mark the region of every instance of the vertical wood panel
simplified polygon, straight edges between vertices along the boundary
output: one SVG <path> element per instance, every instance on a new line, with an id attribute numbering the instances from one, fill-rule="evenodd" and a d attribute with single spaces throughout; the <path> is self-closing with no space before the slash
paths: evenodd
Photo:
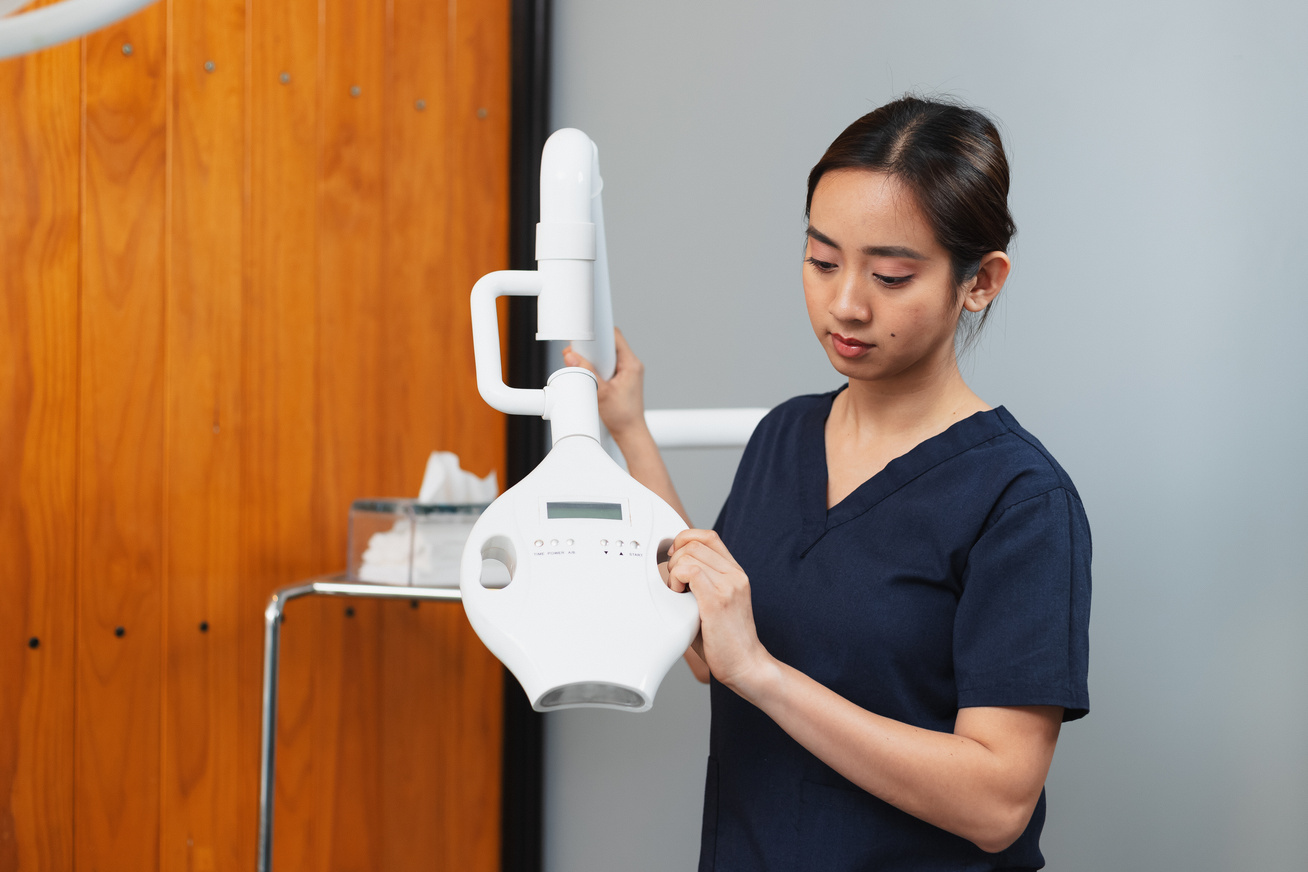
<path id="1" fill-rule="evenodd" d="M 450 211 L 459 218 L 452 223 L 448 246 L 449 281 L 453 289 L 471 288 L 479 277 L 490 270 L 505 268 L 508 262 L 507 206 L 508 202 L 509 57 L 510 37 L 509 3 L 452 3 L 451 68 L 449 97 L 451 154 L 453 158 Z M 450 337 L 456 344 L 461 337 L 467 345 L 453 348 L 447 372 L 452 384 L 444 419 L 454 427 L 449 434 L 457 444 L 469 446 L 468 467 L 485 470 L 502 463 L 504 444 L 502 416 L 489 417 L 476 388 L 471 339 L 469 293 L 455 291 L 451 322 L 464 328 Z M 502 336 L 505 332 L 507 307 L 501 307 Z"/>
<path id="2" fill-rule="evenodd" d="M 392 402 L 415 411 L 411 424 L 392 436 L 398 455 L 421 462 L 431 447 L 458 449 L 465 466 L 482 474 L 496 467 L 503 481 L 503 420 L 472 391 L 471 398 L 449 374 L 464 368 L 472 353 L 466 300 L 472 284 L 482 273 L 505 266 L 507 215 L 491 218 L 463 252 L 454 249 L 463 239 L 454 230 L 470 218 L 455 199 L 471 174 L 496 172 L 494 151 L 474 135 L 495 126 L 490 113 L 507 108 L 473 98 L 474 108 L 458 99 L 458 76 L 494 80 L 497 61 L 507 75 L 507 28 L 504 54 L 497 59 L 494 27 L 469 30 L 468 17 L 484 18 L 486 9 L 467 11 L 457 5 L 393 0 L 387 130 L 386 267 L 388 295 L 409 326 L 394 317 L 386 331 L 406 341 L 392 345 L 391 369 L 409 374 L 403 382 L 391 380 Z M 502 670 L 471 632 L 460 608 L 431 604 L 416 610 L 389 603 L 385 611 L 383 770 L 386 774 L 383 868 L 498 869 L 500 769 L 485 762 L 499 759 Z M 483 68 L 459 70 L 467 61 L 459 39 L 488 42 Z M 494 191 L 475 208 L 493 213 L 505 207 Z M 471 127 L 475 144 L 463 149 L 455 144 Z M 470 720 L 477 725 L 471 734 L 462 729 Z"/>
<path id="3" fill-rule="evenodd" d="M 455 299 L 468 291 L 448 285 L 448 255 L 454 166 L 450 149 L 451 4 L 418 0 L 393 0 L 389 29 L 385 156 L 386 175 L 384 259 L 388 305 L 383 330 L 397 341 L 386 343 L 385 370 L 405 376 L 382 381 L 387 403 L 411 410 L 407 424 L 383 435 L 388 452 L 401 462 L 401 482 L 419 482 L 427 453 L 434 448 L 466 450 L 451 438 L 455 430 L 447 419 L 451 382 L 445 378 L 454 355 L 468 350 L 458 337 Z M 382 725 L 382 770 L 386 775 L 383 796 L 381 869 L 498 869 L 498 845 L 492 839 L 489 852 L 478 834 L 488 825 L 498 834 L 498 766 L 486 767 L 486 761 L 498 761 L 498 727 L 479 737 L 491 747 L 472 750 L 458 745 L 457 725 L 468 712 L 484 709 L 487 696 L 498 713 L 499 673 L 475 668 L 489 656 L 475 638 L 468 664 L 462 608 L 450 605 L 389 603 L 383 608 L 382 703 L 387 716 Z M 455 804 L 448 803 L 450 782 L 459 785 Z"/>
<path id="4" fill-rule="evenodd" d="M 453 219 L 447 246 L 452 287 L 450 325 L 465 325 L 462 330 L 445 329 L 451 340 L 450 357 L 446 364 L 451 386 L 445 420 L 450 442 L 464 447 L 467 467 L 477 471 L 496 467 L 504 482 L 505 430 L 502 416 L 490 412 L 476 390 L 470 324 L 469 289 L 483 273 L 508 267 L 509 112 L 510 100 L 510 3 L 454 3 L 450 42 L 449 104 L 452 116 L 449 138 L 453 160 L 450 203 Z M 499 864 L 500 784 L 477 779 L 471 770 L 441 780 L 444 807 L 473 810 L 463 821 L 466 831 L 454 847 L 451 868 L 497 868 Z M 481 676 L 483 689 L 495 695 L 449 726 L 457 753 L 447 760 L 472 759 L 487 752 L 486 740 L 502 743 L 502 686 L 504 671 L 478 645 L 465 620 L 462 624 L 462 658 L 451 651 L 445 654 L 459 662 L 462 675 Z M 470 694 L 466 685 L 443 702 L 448 707 L 470 704 Z M 501 337 L 507 332 L 507 306 L 501 308 Z M 473 711 L 487 719 L 479 725 Z"/>
<path id="5" fill-rule="evenodd" d="M 319 115 L 319 0 L 283 0 L 251 6 L 249 274 L 243 306 L 243 421 L 241 430 L 242 554 L 241 612 L 254 630 L 270 593 L 277 587 L 324 571 L 325 531 L 318 522 L 315 493 L 314 418 L 317 330 Z M 314 693 L 318 628 L 325 604 L 304 601 L 289 609 L 283 639 L 276 760 L 274 869 L 303 870 L 316 868 L 318 833 Z M 249 689 L 261 686 L 263 637 L 241 636 L 242 724 L 258 728 L 261 699 Z M 252 729 L 242 747 L 242 760 L 257 760 L 258 736 Z M 246 805 L 249 834 L 254 834 L 255 807 Z M 243 794 L 254 800 L 257 780 Z"/>
<path id="6" fill-rule="evenodd" d="M 245 0 L 186 0 L 172 3 L 171 108 L 170 270 L 167 299 L 166 486 L 164 741 L 161 845 L 163 869 L 193 872 L 253 867 L 243 793 L 250 779 L 240 777 L 242 758 L 237 657 L 242 619 L 240 589 L 240 474 L 242 294 L 244 274 L 245 60 Z"/>
<path id="7" fill-rule="evenodd" d="M 429 450 L 449 446 L 442 396 L 450 389 L 443 375 L 458 343 L 432 339 L 452 332 L 453 300 L 460 291 L 447 286 L 446 262 L 450 224 L 450 191 L 454 169 L 450 158 L 448 112 L 450 3 L 427 0 L 391 0 L 388 20 L 384 160 L 384 214 L 383 263 L 387 304 L 381 313 L 384 334 L 392 338 L 382 348 L 384 372 L 391 375 L 376 386 L 386 404 L 410 411 L 404 426 L 381 433 L 384 457 L 398 464 L 398 482 L 412 492 L 413 483 L 421 480 Z"/>
<path id="8" fill-rule="evenodd" d="M 348 507 L 352 498 L 386 491 L 379 438 L 388 428 L 403 427 L 403 413 L 382 403 L 381 380 L 403 376 L 378 367 L 379 350 L 395 339 L 382 333 L 382 313 L 389 304 L 382 278 L 382 121 L 385 102 L 384 47 L 386 7 L 383 0 L 326 0 L 322 48 L 322 126 L 320 186 L 320 251 L 318 331 L 316 503 L 327 543 L 343 558 Z M 321 623 L 315 676 L 316 766 L 319 775 L 320 869 L 379 869 L 382 780 L 378 756 L 381 714 L 379 677 L 380 605 L 372 601 L 347 606 L 334 604 Z"/>
<path id="9" fill-rule="evenodd" d="M 78 584 L 78 634 L 75 859 L 78 868 L 146 872 L 158 868 L 160 762 L 162 498 L 164 362 L 166 91 L 166 8 L 157 6 L 86 39 L 85 70 L 85 163 L 81 341 Z"/>
<path id="10" fill-rule="evenodd" d="M 0 325 L 4 326 L 0 351 L 0 587 L 6 600 L 0 611 L 0 868 L 48 872 L 72 868 L 72 847 L 75 627 L 75 503 L 80 177 L 80 46 L 74 43 L 30 57 L 0 62 Z"/>
<path id="11" fill-rule="evenodd" d="M 398 459 L 411 481 L 420 481 L 426 450 L 448 447 L 442 427 L 441 381 L 432 376 L 443 371 L 448 344 L 429 341 L 440 333 L 448 316 L 450 294 L 442 293 L 444 266 L 438 258 L 444 252 L 449 226 L 448 177 L 451 170 L 445 107 L 448 84 L 448 3 L 392 0 L 387 32 L 387 100 L 385 120 L 385 210 L 384 268 L 393 309 L 387 313 L 385 330 L 400 340 L 388 345 L 386 369 L 407 374 L 405 379 L 388 379 L 384 386 L 390 400 L 413 410 L 412 424 L 387 434 L 388 452 Z M 442 868 L 447 838 L 435 787 L 447 774 L 441 764 L 451 749 L 437 744 L 443 739 L 436 690 L 446 665 L 437 660 L 441 639 L 426 634 L 444 629 L 432 623 L 442 610 L 437 603 L 418 609 L 394 602 L 383 609 L 382 700 L 388 715 L 382 726 L 381 763 L 388 776 L 383 797 L 382 868 Z M 402 311 L 413 315 L 409 326 L 401 322 Z"/>

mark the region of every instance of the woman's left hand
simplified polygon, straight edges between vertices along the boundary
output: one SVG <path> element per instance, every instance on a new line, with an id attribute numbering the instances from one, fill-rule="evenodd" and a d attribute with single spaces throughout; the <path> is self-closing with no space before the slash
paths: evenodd
<path id="1" fill-rule="evenodd" d="M 757 637 L 748 578 L 714 531 L 689 529 L 681 532 L 674 541 L 668 563 L 669 587 L 678 593 L 688 588 L 694 592 L 700 612 L 701 630 L 698 652 L 719 682 L 736 689 L 770 661 L 770 656 Z"/>

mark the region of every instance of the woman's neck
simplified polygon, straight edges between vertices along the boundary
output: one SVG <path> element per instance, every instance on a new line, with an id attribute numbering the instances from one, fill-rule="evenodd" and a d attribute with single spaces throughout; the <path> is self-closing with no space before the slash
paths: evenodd
<path id="1" fill-rule="evenodd" d="M 827 508 L 835 506 L 864 482 L 877 474 L 892 460 L 907 453 L 924 441 L 943 432 L 955 423 L 989 407 L 966 386 L 955 365 L 952 376 L 935 381 L 920 381 L 910 389 L 902 379 L 897 385 L 851 379 L 848 387 L 835 398 L 824 430 L 827 465 Z"/>
<path id="2" fill-rule="evenodd" d="M 966 385 L 955 363 L 932 377 L 907 382 L 863 381 L 851 378 L 848 386 L 836 399 L 831 414 L 837 427 L 856 442 L 900 443 L 910 441 L 914 445 L 943 431 L 954 423 L 990 407 Z"/>

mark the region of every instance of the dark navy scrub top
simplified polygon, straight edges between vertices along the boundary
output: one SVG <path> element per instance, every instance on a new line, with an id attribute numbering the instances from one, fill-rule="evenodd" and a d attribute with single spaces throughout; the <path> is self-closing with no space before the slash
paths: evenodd
<path id="1" fill-rule="evenodd" d="M 1052 705 L 1065 708 L 1065 721 L 1086 715 L 1091 544 L 1087 521 L 1074 485 L 1048 452 L 1003 408 L 975 414 L 897 458 L 828 512 L 824 427 L 836 392 L 792 399 L 775 409 L 760 424 L 746 449 L 716 530 L 749 577 L 758 637 L 771 654 L 868 711 L 928 729 L 951 732 L 960 707 Z M 911 870 L 915 872 L 1041 868 L 1039 841 L 1046 806 L 1043 791 L 1027 831 L 1007 850 L 996 855 L 898 810 L 853 785 L 790 738 L 764 713 L 715 681 L 711 685 L 712 719 L 700 870 L 775 870 Z"/>

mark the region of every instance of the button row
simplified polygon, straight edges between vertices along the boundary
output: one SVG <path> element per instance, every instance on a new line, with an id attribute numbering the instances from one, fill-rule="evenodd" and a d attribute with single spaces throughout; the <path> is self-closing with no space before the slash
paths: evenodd
<path id="1" fill-rule="evenodd" d="M 602 539 L 599 544 L 606 549 L 612 544 L 612 547 L 620 549 L 624 546 L 624 540 L 616 540 L 611 543 L 606 539 Z M 633 540 L 625 543 L 629 548 L 634 550 L 640 548 L 640 542 Z M 541 539 L 536 539 L 533 544 L 537 548 L 545 547 L 545 541 Z M 549 547 L 556 548 L 560 546 L 560 541 L 556 539 L 549 540 Z M 575 543 L 573 539 L 567 539 L 562 543 L 564 547 L 574 547 Z"/>

